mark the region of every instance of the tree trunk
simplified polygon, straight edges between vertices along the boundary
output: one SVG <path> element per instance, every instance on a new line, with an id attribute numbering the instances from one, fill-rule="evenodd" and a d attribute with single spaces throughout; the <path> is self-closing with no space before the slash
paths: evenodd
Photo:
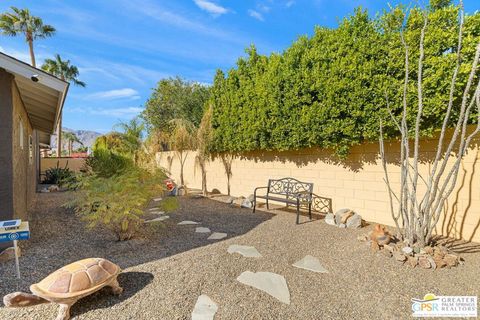
<path id="1" fill-rule="evenodd" d="M 33 46 L 33 39 L 32 41 L 31 36 L 27 36 L 27 40 L 29 47 L 30 56 L 31 60 L 31 65 L 34 67 L 36 67 L 36 63 L 35 58 Z"/>
<path id="2" fill-rule="evenodd" d="M 60 113 L 58 121 L 57 132 L 57 157 L 61 157 L 62 149 L 62 113 Z"/>

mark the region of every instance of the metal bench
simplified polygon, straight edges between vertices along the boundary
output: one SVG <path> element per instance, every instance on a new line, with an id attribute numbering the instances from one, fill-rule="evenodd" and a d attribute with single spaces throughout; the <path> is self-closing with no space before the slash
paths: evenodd
<path id="1" fill-rule="evenodd" d="M 266 200 L 267 209 L 269 209 L 269 200 L 285 203 L 288 205 L 296 205 L 297 215 L 296 223 L 299 224 L 300 210 L 300 206 L 307 206 L 310 219 L 312 219 L 312 209 L 313 187 L 313 183 L 302 182 L 293 178 L 283 178 L 281 179 L 269 179 L 268 186 L 255 188 L 254 195 L 253 212 L 255 212 L 257 198 Z M 267 189 L 266 195 L 257 195 L 257 191 L 261 189 Z"/>

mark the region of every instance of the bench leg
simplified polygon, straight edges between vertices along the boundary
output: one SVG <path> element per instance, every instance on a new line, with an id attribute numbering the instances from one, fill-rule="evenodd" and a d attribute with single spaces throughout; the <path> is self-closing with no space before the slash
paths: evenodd
<path id="1" fill-rule="evenodd" d="M 299 224 L 300 210 L 300 205 L 298 200 L 297 203 L 297 213 L 296 224 Z"/>
<path id="2" fill-rule="evenodd" d="M 266 205 L 268 211 L 269 209 L 269 202 L 267 197 L 266 201 Z"/>
<path id="3" fill-rule="evenodd" d="M 255 213 L 256 203 L 256 196 L 254 196 L 253 207 L 253 213 Z"/>
<path id="4" fill-rule="evenodd" d="M 309 217 L 311 221 L 312 219 L 311 205 L 312 205 L 310 201 L 309 203 Z"/>

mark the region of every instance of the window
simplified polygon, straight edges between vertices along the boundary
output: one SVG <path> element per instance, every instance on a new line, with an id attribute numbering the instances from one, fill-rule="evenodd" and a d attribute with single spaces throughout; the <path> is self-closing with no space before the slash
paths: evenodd
<path id="1" fill-rule="evenodd" d="M 29 164 L 31 165 L 33 162 L 33 139 L 31 135 L 29 135 Z"/>

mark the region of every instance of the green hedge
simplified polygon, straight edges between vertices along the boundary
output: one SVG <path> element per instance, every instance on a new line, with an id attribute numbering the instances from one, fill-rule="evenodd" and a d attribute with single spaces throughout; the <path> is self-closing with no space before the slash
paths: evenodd
<path id="1" fill-rule="evenodd" d="M 397 7 L 371 19 L 366 11 L 358 8 L 353 15 L 344 19 L 336 29 L 317 27 L 312 37 L 301 37 L 282 53 L 265 56 L 258 54 L 254 46 L 246 50 L 247 56 L 238 60 L 237 67 L 226 72 L 217 71 L 211 93 L 211 101 L 214 106 L 212 124 L 214 130 L 213 149 L 218 152 L 237 152 L 257 150 L 292 150 L 315 146 L 331 148 L 340 156 L 347 155 L 350 147 L 378 137 L 380 117 L 386 121 L 386 135 L 394 136 L 398 135 L 386 108 L 387 98 L 396 116 L 400 116 L 404 73 L 404 48 L 401 43 L 400 32 L 403 10 Z M 440 8 L 428 8 L 428 27 L 426 31 L 424 73 L 425 113 L 422 125 L 422 134 L 430 135 L 440 126 L 446 106 L 452 73 L 454 68 L 458 33 L 458 7 L 439 5 Z M 410 51 L 410 79 L 408 100 L 412 118 L 416 115 L 417 100 L 416 85 L 420 33 L 423 23 L 422 10 L 412 9 L 403 32 Z M 463 50 L 463 60 L 458 82 L 455 103 L 458 105 L 477 43 L 480 38 L 480 12 L 466 17 Z"/>

